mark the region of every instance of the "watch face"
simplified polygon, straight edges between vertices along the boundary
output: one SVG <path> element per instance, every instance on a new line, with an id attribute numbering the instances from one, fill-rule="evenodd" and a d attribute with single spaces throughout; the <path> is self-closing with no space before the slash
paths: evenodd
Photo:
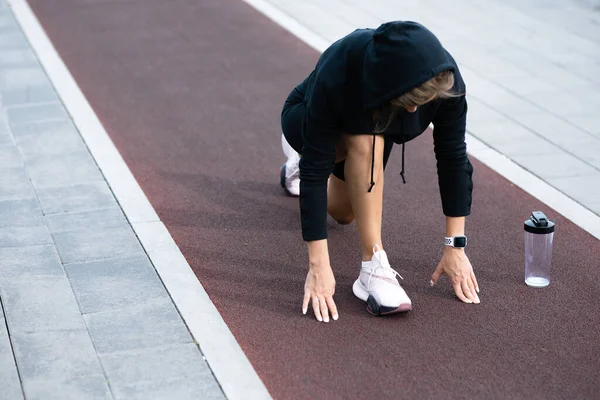
<path id="1" fill-rule="evenodd" d="M 454 240 L 454 247 L 466 247 L 466 237 L 455 237 Z"/>

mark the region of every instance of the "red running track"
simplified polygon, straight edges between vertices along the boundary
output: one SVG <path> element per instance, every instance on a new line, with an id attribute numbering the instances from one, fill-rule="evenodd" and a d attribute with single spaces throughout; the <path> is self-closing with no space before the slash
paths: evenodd
<path id="1" fill-rule="evenodd" d="M 415 304 L 410 315 L 376 319 L 365 312 L 365 305 L 352 296 L 351 285 L 359 269 L 360 255 L 354 226 L 340 227 L 330 222 L 330 248 L 338 285 L 336 297 L 342 318 L 326 325 L 300 313 L 307 257 L 300 234 L 298 200 L 284 197 L 278 185 L 278 170 L 281 163 L 279 113 L 286 94 L 312 70 L 318 54 L 239 0 L 131 0 L 127 1 L 29 0 L 30 4 L 129 166 L 272 395 L 278 399 L 348 398 L 365 399 L 463 398 L 580 399 L 598 398 L 600 389 L 600 261 L 600 242 L 475 160 L 473 215 L 468 219 L 469 253 L 480 283 L 482 304 L 468 306 L 457 302 L 447 281 L 432 289 L 427 284 L 441 254 L 440 239 L 444 232 L 430 132 L 407 145 L 407 185 L 400 184 L 398 154 L 392 156 L 386 178 L 384 240 L 393 265 L 405 278 L 403 284 Z M 523 284 L 523 220 L 535 209 L 545 210 L 557 223 L 552 286 L 543 290 L 530 289 Z"/>

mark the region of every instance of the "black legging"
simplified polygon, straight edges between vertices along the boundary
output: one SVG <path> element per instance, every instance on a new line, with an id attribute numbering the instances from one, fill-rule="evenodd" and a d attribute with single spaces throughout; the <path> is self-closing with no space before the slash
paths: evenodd
<path id="1" fill-rule="evenodd" d="M 282 131 L 287 141 L 294 150 L 301 154 L 303 147 L 301 129 L 305 118 L 306 108 L 304 100 L 304 82 L 292 90 L 283 107 L 281 118 Z M 388 138 L 384 138 L 384 147 L 383 162 L 385 167 L 389 158 L 394 142 Z M 342 160 L 334 165 L 333 175 L 342 180 L 345 180 L 344 172 L 345 160 Z"/>

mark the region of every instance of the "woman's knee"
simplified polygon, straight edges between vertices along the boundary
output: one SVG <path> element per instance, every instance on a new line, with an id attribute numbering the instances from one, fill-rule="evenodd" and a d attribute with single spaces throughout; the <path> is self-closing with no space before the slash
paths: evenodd
<path id="1" fill-rule="evenodd" d="M 328 212 L 331 217 L 339 223 L 344 225 L 351 224 L 354 220 L 354 215 L 346 183 L 335 176 L 331 176 L 328 185 Z"/>
<path id="2" fill-rule="evenodd" d="M 348 214 L 337 216 L 332 216 L 333 219 L 338 223 L 342 225 L 348 225 L 353 223 L 355 218 L 353 213 L 349 214 Z"/>
<path id="3" fill-rule="evenodd" d="M 329 215 L 338 223 L 342 225 L 348 225 L 353 222 L 355 218 L 354 214 L 352 210 L 336 208 L 331 206 L 328 210 Z"/>
<path id="4" fill-rule="evenodd" d="M 373 135 L 357 135 L 345 134 L 343 140 L 346 152 L 348 157 L 371 159 L 373 155 Z M 376 160 L 383 157 L 383 136 L 376 136 L 375 150 Z"/>

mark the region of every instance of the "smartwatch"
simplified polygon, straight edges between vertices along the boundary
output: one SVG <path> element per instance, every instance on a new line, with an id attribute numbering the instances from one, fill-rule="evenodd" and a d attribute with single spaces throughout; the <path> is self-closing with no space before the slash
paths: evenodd
<path id="1" fill-rule="evenodd" d="M 467 244 L 467 237 L 465 236 L 454 236 L 452 237 L 445 237 L 445 242 L 443 243 L 447 246 L 449 246 L 457 248 L 465 248 Z"/>

